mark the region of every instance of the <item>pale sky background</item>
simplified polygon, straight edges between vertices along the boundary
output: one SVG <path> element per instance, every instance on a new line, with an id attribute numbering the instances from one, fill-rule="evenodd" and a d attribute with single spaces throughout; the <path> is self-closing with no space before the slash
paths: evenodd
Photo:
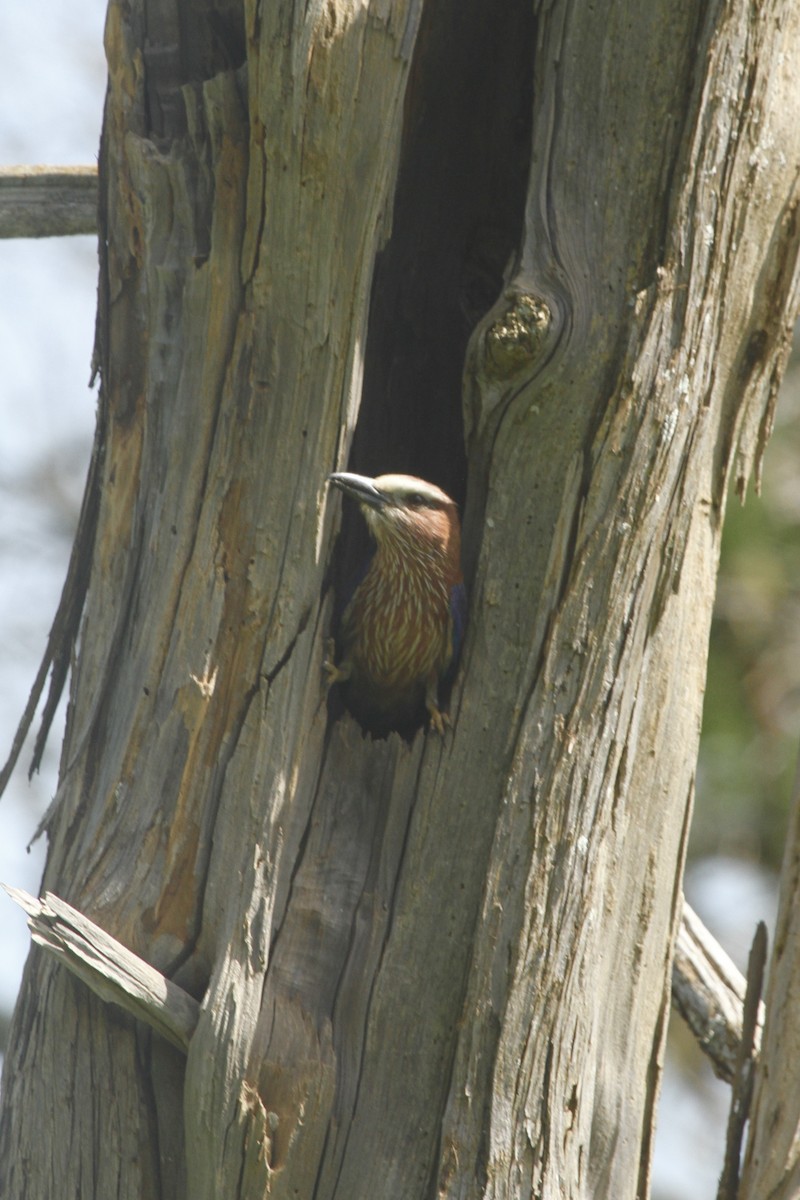
<path id="1" fill-rule="evenodd" d="M 94 422 L 95 396 L 88 388 L 93 332 L 97 271 L 95 238 L 0 240 L 0 617 L 0 758 L 4 760 L 39 664 L 63 583 L 84 482 Z M 102 34 L 105 6 L 101 0 L 4 0 L 0 6 L 0 165 L 96 163 L 105 86 Z M 63 710 L 51 735 L 41 773 L 27 784 L 28 751 L 0 804 L 0 880 L 38 893 L 45 848 L 43 840 L 28 855 L 25 848 L 55 789 Z M 0 893 L 0 1013 L 12 1008 L 29 942 L 24 915 Z"/>
<path id="2" fill-rule="evenodd" d="M 0 624 L 0 760 L 4 759 L 39 663 L 64 579 L 86 471 L 94 421 L 95 395 L 88 390 L 96 291 L 96 249 L 93 237 L 0 242 Z M 102 34 L 105 6 L 98 0 L 4 0 L 0 8 L 0 164 L 80 164 L 96 162 L 105 86 Z M 687 1084 L 673 1066 L 667 1070 L 656 1156 L 656 1190 L 659 1200 L 707 1200 L 715 1194 L 730 1093 L 707 1074 Z M 773 884 L 756 869 L 720 859 L 694 865 L 686 885 L 694 904 L 740 966 L 745 964 L 754 922 L 761 916 L 771 918 L 774 907 Z M 45 849 L 42 840 L 27 854 L 27 844 L 55 789 L 63 714 L 54 726 L 41 773 L 29 785 L 26 778 L 29 750 L 0 804 L 0 880 L 38 894 Z M 30 941 L 22 913 L 0 892 L 0 1013 L 10 1013 Z"/>

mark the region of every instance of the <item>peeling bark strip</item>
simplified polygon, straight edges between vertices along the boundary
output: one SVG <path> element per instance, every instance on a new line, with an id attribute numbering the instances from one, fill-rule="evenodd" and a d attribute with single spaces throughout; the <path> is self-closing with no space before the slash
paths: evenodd
<path id="1" fill-rule="evenodd" d="M 800 113 L 789 66 L 800 52 L 796 4 L 568 3 L 506 6 L 502 26 L 484 0 L 361 0 L 164 6 L 111 0 L 106 28 L 109 86 L 100 159 L 101 268 L 97 347 L 103 432 L 82 624 L 44 884 L 196 1000 L 200 1014 L 185 1056 L 90 996 L 42 953 L 31 954 L 6 1062 L 0 1130 L 0 1191 L 4 1197 L 295 1198 L 626 1200 L 646 1196 L 704 680 L 706 650 L 726 483 L 746 479 L 767 437 L 797 294 Z M 332 610 L 328 580 L 338 509 L 327 505 L 324 478 L 333 469 L 414 469 L 444 484 L 453 461 L 453 359 L 504 268 L 504 292 L 478 322 L 469 346 L 464 398 L 470 485 L 464 518 L 472 613 L 447 741 L 370 741 L 350 719 L 330 720 L 320 671 Z M 405 404 L 394 369 L 434 363 L 436 388 Z M 372 279 L 381 280 L 376 302 L 384 375 L 366 351 Z M 509 136 L 534 90 L 533 135 Z M 520 146 L 529 150 L 527 203 L 521 216 Z M 513 40 L 515 71 L 486 48 Z M 361 424 L 362 362 L 374 379 Z"/>
<path id="2" fill-rule="evenodd" d="M 98 414 L 92 451 L 75 537 L 63 589 L 39 668 L 5 762 L 0 772 L 0 798 L 4 792 L 18 759 L 35 716 L 49 676 L 49 681 L 28 773 L 29 778 L 38 770 L 48 735 L 72 664 L 87 591 L 99 510 L 105 446 L 105 415 L 101 408 Z M 35 841 L 48 825 L 49 811 L 43 819 L 31 841 Z"/>

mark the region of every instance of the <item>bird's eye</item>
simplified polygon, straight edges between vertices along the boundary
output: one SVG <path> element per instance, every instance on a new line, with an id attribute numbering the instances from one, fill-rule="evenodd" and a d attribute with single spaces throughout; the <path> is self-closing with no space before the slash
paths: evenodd
<path id="1" fill-rule="evenodd" d="M 425 498 L 419 493 L 411 493 L 408 497 L 408 501 L 409 505 L 416 508 L 425 505 Z"/>

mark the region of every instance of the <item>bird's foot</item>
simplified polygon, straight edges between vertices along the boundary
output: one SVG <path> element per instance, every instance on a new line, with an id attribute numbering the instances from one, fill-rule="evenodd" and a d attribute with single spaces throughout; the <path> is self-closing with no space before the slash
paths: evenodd
<path id="1" fill-rule="evenodd" d="M 453 726 L 448 713 L 439 709 L 436 704 L 429 704 L 427 705 L 430 716 L 430 726 L 438 733 L 440 737 L 444 738 L 446 729 Z"/>
<path id="2" fill-rule="evenodd" d="M 432 672 L 426 682 L 425 705 L 430 717 L 430 726 L 444 739 L 446 727 L 451 726 L 449 714 L 441 709 L 438 702 L 438 675 Z"/>
<path id="3" fill-rule="evenodd" d="M 347 660 L 337 666 L 335 662 L 335 640 L 331 637 L 326 644 L 326 655 L 322 664 L 326 679 L 327 686 L 329 687 L 335 684 L 347 681 L 350 677 L 353 665 Z"/>

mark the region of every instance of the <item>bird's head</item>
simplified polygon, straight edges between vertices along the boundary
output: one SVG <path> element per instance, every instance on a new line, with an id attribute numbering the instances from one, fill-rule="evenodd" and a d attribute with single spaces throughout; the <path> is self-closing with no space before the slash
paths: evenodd
<path id="1" fill-rule="evenodd" d="M 460 526 L 456 503 L 438 486 L 413 476 L 401 474 L 386 474 L 374 478 L 345 472 L 329 475 L 329 481 L 349 496 L 357 500 L 370 530 L 379 546 L 414 549 L 433 546 L 458 566 L 460 558 Z"/>

